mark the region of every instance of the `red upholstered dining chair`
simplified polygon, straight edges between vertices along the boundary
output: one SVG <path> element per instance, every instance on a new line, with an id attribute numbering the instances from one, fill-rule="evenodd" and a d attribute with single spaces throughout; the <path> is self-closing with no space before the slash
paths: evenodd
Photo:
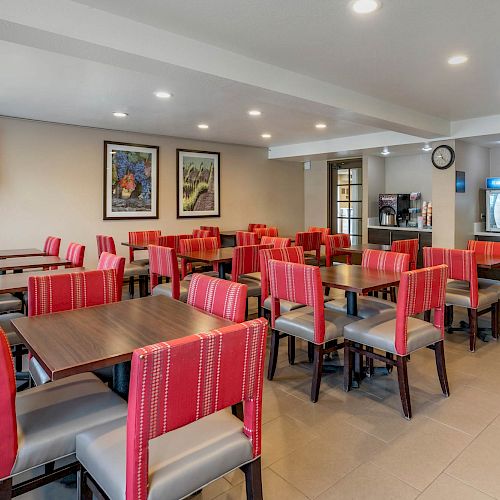
<path id="1" fill-rule="evenodd" d="M 391 247 L 391 252 L 404 253 L 408 254 L 410 257 L 410 270 L 415 270 L 417 267 L 417 263 L 419 247 L 419 239 L 409 239 L 407 240 L 397 240 L 392 242 Z"/>
<path id="2" fill-rule="evenodd" d="M 266 224 L 262 224 L 250 223 L 248 225 L 248 232 L 255 232 L 253 231 L 257 228 L 266 228 L 267 226 Z"/>
<path id="3" fill-rule="evenodd" d="M 187 298 L 187 294 L 189 287 L 189 282 L 181 281 L 180 277 L 177 257 L 175 249 L 163 246 L 150 245 L 148 248 L 149 252 L 149 265 L 151 289 L 152 295 L 163 295 L 180 301 L 186 302 Z M 165 277 L 170 279 L 169 283 L 159 284 L 159 277 Z"/>
<path id="4" fill-rule="evenodd" d="M 483 241 L 469 240 L 468 242 L 467 249 L 474 251 L 477 255 L 481 255 L 487 257 L 500 258 L 500 242 L 490 241 Z M 497 292 L 500 299 L 500 283 L 498 280 L 478 277 L 478 285 L 479 289 L 487 289 L 485 288 L 493 289 Z"/>
<path id="5" fill-rule="evenodd" d="M 289 238 L 278 237 L 262 236 L 260 243 L 263 245 L 272 245 L 273 248 L 281 248 L 290 247 L 291 245 L 291 239 Z"/>
<path id="6" fill-rule="evenodd" d="M 91 427 L 127 417 L 127 403 L 107 388 L 98 378 L 91 374 L 82 374 L 68 377 L 44 386 L 28 389 L 16 395 L 16 386 L 9 346 L 4 333 L 0 328 L 0 422 L 2 430 L 2 438 L 0 442 L 0 498 L 8 499 L 49 483 L 79 469 L 79 464 L 74 460 L 55 469 L 55 461 L 60 459 L 75 459 L 75 436 Z M 45 465 L 45 474 L 32 477 L 22 482 L 16 481 L 23 473 Z"/>
<path id="7" fill-rule="evenodd" d="M 219 227 L 215 226 L 200 226 L 201 231 L 202 230 L 208 230 L 209 232 L 209 236 L 212 237 L 216 237 L 218 241 L 219 247 L 221 246 L 220 230 Z"/>
<path id="8" fill-rule="evenodd" d="M 344 389 L 349 392 L 352 382 L 353 353 L 358 353 L 370 359 L 375 359 L 397 367 L 400 393 L 404 415 L 409 420 L 412 415 L 407 370 L 408 355 L 424 347 L 429 347 L 435 351 L 437 370 L 442 391 L 445 396 L 450 395 L 446 372 L 444 350 L 444 323 L 446 284 L 449 270 L 445 264 L 412 271 L 403 272 L 400 283 L 396 316 L 387 312 L 347 325 L 344 329 Z M 434 318 L 432 323 L 414 317 L 427 310 L 434 310 Z M 387 353 L 386 357 L 373 352 L 374 349 Z"/>
<path id="9" fill-rule="evenodd" d="M 180 234 L 178 235 L 171 235 L 159 236 L 157 244 L 159 246 L 163 246 L 175 249 L 178 253 L 180 250 L 180 239 L 192 239 L 194 235 L 190 234 Z"/>
<path id="10" fill-rule="evenodd" d="M 311 226 L 308 228 L 308 232 L 318 232 L 318 231 L 322 233 L 322 244 L 325 245 L 326 243 L 326 237 L 330 235 L 331 230 L 327 227 L 323 227 Z"/>
<path id="11" fill-rule="evenodd" d="M 85 250 L 85 246 L 77 243 L 69 243 L 65 258 L 72 263 L 70 267 L 83 267 Z"/>
<path id="12" fill-rule="evenodd" d="M 336 234 L 332 235 L 326 236 L 325 241 L 326 263 L 326 267 L 332 266 L 333 262 L 333 257 L 346 256 L 346 263 L 351 265 L 351 257 L 350 253 L 344 251 L 341 249 L 350 247 L 351 245 L 350 235 L 346 234 Z"/>
<path id="13" fill-rule="evenodd" d="M 192 236 L 194 238 L 203 238 L 210 237 L 212 236 L 210 231 L 209 230 L 197 229 L 193 229 Z"/>
<path id="14" fill-rule="evenodd" d="M 499 308 L 497 291 L 488 288 L 479 289 L 478 285 L 476 255 L 472 250 L 449 249 L 430 247 L 424 247 L 424 267 L 445 264 L 449 267 L 449 278 L 458 282 L 453 281 L 447 285 L 445 302 L 448 307 L 449 318 L 452 318 L 453 306 L 463 307 L 468 310 L 469 322 L 469 341 L 470 351 L 474 352 L 476 347 L 476 341 L 478 330 L 478 316 L 491 311 L 492 334 L 494 338 L 498 338 L 498 312 Z M 448 321 L 451 327 L 452 319 Z"/>
<path id="15" fill-rule="evenodd" d="M 259 244 L 259 239 L 257 234 L 253 232 L 237 231 L 236 232 L 235 240 L 236 242 L 236 246 L 257 245 Z"/>
<path id="16" fill-rule="evenodd" d="M 259 240 L 264 236 L 277 237 L 278 235 L 278 228 L 274 227 L 271 227 L 259 228 L 258 227 L 254 229 L 254 232 L 258 235 L 259 239 Z"/>
<path id="17" fill-rule="evenodd" d="M 77 456 L 85 471 L 81 475 L 83 498 L 91 498 L 90 484 L 98 484 L 108 497 L 114 500 L 178 499 L 186 498 L 216 479 L 237 468 L 245 472 L 247 499 L 263 499 L 261 478 L 262 395 L 267 323 L 263 318 L 135 350 L 132 360 L 128 418 L 80 434 L 76 440 Z M 243 402 L 243 417 L 241 421 L 225 409 Z"/>
<path id="18" fill-rule="evenodd" d="M 129 244 L 144 246 L 146 247 L 151 244 L 156 245 L 159 237 L 161 236 L 161 230 L 150 230 L 148 231 L 133 231 L 128 233 Z M 143 266 L 147 266 L 148 263 L 147 259 L 135 259 L 135 251 L 138 251 L 130 247 L 129 250 L 129 257 L 130 263 L 134 263 L 134 265 Z"/>
<path id="19" fill-rule="evenodd" d="M 269 260 L 268 265 L 271 295 L 271 325 L 273 330 L 271 342 L 271 348 L 267 379 L 272 380 L 276 369 L 280 337 L 287 336 L 301 339 L 313 345 L 314 354 L 313 367 L 313 379 L 311 389 L 311 400 L 317 403 L 319 392 L 322 372 L 323 356 L 328 353 L 336 351 L 343 347 L 343 343 L 338 343 L 338 339 L 342 336 L 344 326 L 356 320 L 344 314 L 331 310 L 325 310 L 322 283 L 319 267 L 274 260 Z M 281 313 L 280 300 L 301 304 L 306 306 L 289 312 Z"/>
<path id="20" fill-rule="evenodd" d="M 46 256 L 58 256 L 59 254 L 60 248 L 61 238 L 50 236 L 48 236 L 45 241 L 43 250 Z"/>
<path id="21" fill-rule="evenodd" d="M 187 304 L 225 319 L 239 323 L 245 321 L 245 313 L 247 293 L 247 287 L 243 284 L 199 274 L 194 274 L 190 282 L 187 299 Z"/>
<path id="22" fill-rule="evenodd" d="M 30 276 L 28 280 L 28 316 L 32 317 L 57 312 L 77 309 L 116 302 L 119 300 L 118 279 L 117 269 L 107 269 L 64 274 L 37 276 Z M 45 384 L 50 378 L 36 359 L 32 356 L 29 361 L 29 371 L 36 385 Z"/>
<path id="23" fill-rule="evenodd" d="M 179 242 L 180 253 L 197 251 L 202 250 L 214 250 L 220 248 L 219 240 L 215 237 L 209 237 L 207 238 L 201 238 L 181 239 Z M 183 280 L 192 269 L 193 265 L 198 263 L 189 262 L 183 258 L 181 260 L 181 276 Z M 216 266 L 214 266 L 213 276 L 217 276 Z M 201 263 L 199 265 L 205 265 L 207 264 Z"/>
<path id="24" fill-rule="evenodd" d="M 312 263 L 319 266 L 321 265 L 321 247 L 323 235 L 320 231 L 316 232 L 297 232 L 295 238 L 295 245 L 303 248 L 304 252 L 312 251 L 316 254 L 314 256 L 310 254 L 305 254 L 306 263 Z"/>
<path id="25" fill-rule="evenodd" d="M 118 301 L 120 301 L 122 297 L 122 293 L 123 281 L 125 265 L 125 257 L 118 256 L 114 254 L 106 252 L 102 252 L 99 258 L 97 269 L 100 270 L 115 269 L 117 274 L 116 275 L 117 291 L 118 297 Z"/>

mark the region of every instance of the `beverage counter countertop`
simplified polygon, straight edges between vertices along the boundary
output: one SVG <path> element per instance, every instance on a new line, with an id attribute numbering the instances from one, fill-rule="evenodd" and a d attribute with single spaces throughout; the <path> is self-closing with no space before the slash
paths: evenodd
<path id="1" fill-rule="evenodd" d="M 417 227 L 400 227 L 386 226 L 368 224 L 368 229 L 378 229 L 382 230 L 399 231 L 423 232 L 433 233 L 432 232 L 432 228 L 424 228 L 420 229 Z M 496 233 L 499 235 L 500 237 L 500 233 Z"/>

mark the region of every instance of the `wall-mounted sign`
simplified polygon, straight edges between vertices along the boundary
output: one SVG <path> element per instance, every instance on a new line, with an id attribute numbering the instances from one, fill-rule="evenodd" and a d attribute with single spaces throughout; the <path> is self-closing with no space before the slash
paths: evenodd
<path id="1" fill-rule="evenodd" d="M 500 189 L 500 177 L 491 177 L 486 179 L 486 188 L 489 189 Z"/>

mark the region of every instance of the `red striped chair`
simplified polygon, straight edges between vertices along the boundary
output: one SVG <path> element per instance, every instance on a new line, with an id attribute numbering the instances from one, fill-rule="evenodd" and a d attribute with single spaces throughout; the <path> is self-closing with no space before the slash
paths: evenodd
<path id="1" fill-rule="evenodd" d="M 151 245 L 148 247 L 149 253 L 149 265 L 151 289 L 152 295 L 163 295 L 180 301 L 186 302 L 189 287 L 189 283 L 185 281 L 180 281 L 180 277 L 177 257 L 175 249 L 167 247 Z M 170 279 L 169 283 L 159 284 L 159 277 L 165 277 Z"/>
<path id="2" fill-rule="evenodd" d="M 59 254 L 60 248 L 61 238 L 54 237 L 49 235 L 46 239 L 43 250 L 46 255 L 49 256 L 58 256 Z"/>
<path id="3" fill-rule="evenodd" d="M 260 243 L 263 245 L 272 245 L 273 248 L 283 248 L 290 247 L 291 245 L 291 239 L 289 238 L 278 237 L 262 236 Z"/>
<path id="4" fill-rule="evenodd" d="M 100 235 L 96 235 L 98 257 L 100 257 L 103 252 L 107 252 L 115 255 L 117 254 L 114 239 L 112 236 Z"/>
<path id="5" fill-rule="evenodd" d="M 175 499 L 186 498 L 206 485 L 234 469 L 240 468 L 245 472 L 247 499 L 262 499 L 261 471 L 262 397 L 267 321 L 256 320 L 138 349 L 133 353 L 128 419 L 80 434 L 77 439 L 77 457 L 84 469 L 81 487 L 84 498 L 90 498 L 92 494 L 88 484 L 97 484 L 111 499 L 144 500 L 150 498 Z M 223 410 L 243 401 L 243 421 Z"/>
<path id="6" fill-rule="evenodd" d="M 482 255 L 488 257 L 500 258 L 500 242 L 488 241 L 483 241 L 469 240 L 468 242 L 467 249 L 474 251 L 478 255 Z M 478 277 L 478 285 L 479 289 L 486 289 L 486 288 L 495 290 L 500 298 L 500 283 L 498 280 Z"/>
<path id="7" fill-rule="evenodd" d="M 204 238 L 211 237 L 211 231 L 207 230 L 199 229 L 193 229 L 192 236 L 194 238 Z"/>
<path id="8" fill-rule="evenodd" d="M 248 231 L 249 233 L 253 233 L 256 228 L 261 227 L 259 228 L 266 227 L 268 226 L 266 224 L 248 224 Z"/>
<path id="9" fill-rule="evenodd" d="M 180 251 L 180 239 L 192 239 L 194 235 L 190 234 L 180 234 L 178 235 L 167 235 L 159 237 L 157 245 L 171 248 L 175 249 L 176 253 Z"/>
<path id="10" fill-rule="evenodd" d="M 70 243 L 66 252 L 66 256 L 65 258 L 71 262 L 71 267 L 83 267 L 85 250 L 85 246 L 77 243 Z"/>
<path id="11" fill-rule="evenodd" d="M 326 264 L 327 268 L 333 265 L 333 257 L 346 256 L 346 263 L 351 265 L 351 257 L 350 253 L 344 251 L 341 249 L 350 247 L 351 245 L 350 235 L 346 234 L 336 234 L 334 235 L 326 236 L 325 240 Z"/>
<path id="12" fill-rule="evenodd" d="M 257 234 L 253 232 L 237 231 L 236 230 L 236 235 L 235 239 L 236 243 L 236 247 L 242 246 L 253 245 L 258 245 L 259 243 L 259 239 Z"/>
<path id="13" fill-rule="evenodd" d="M 215 226 L 200 226 L 201 231 L 202 230 L 208 230 L 209 232 L 209 237 L 216 237 L 218 241 L 219 247 L 221 246 L 220 230 L 219 227 Z"/>
<path id="14" fill-rule="evenodd" d="M 476 255 L 473 250 L 448 249 L 431 247 L 424 247 L 424 267 L 446 264 L 449 269 L 449 278 L 459 282 L 451 282 L 446 289 L 446 304 L 449 308 L 450 317 L 454 306 L 467 308 L 469 317 L 469 339 L 470 351 L 474 352 L 476 347 L 476 341 L 478 330 L 478 316 L 491 311 L 491 319 L 492 331 L 494 338 L 498 338 L 498 296 L 495 290 L 485 289 L 479 289 L 478 285 Z"/>
<path id="15" fill-rule="evenodd" d="M 280 338 L 287 337 L 299 338 L 313 345 L 314 354 L 313 369 L 313 379 L 311 389 L 311 401 L 318 402 L 322 371 L 323 358 L 325 354 L 339 350 L 344 346 L 337 341 L 342 335 L 344 327 L 355 319 L 331 310 L 325 310 L 322 283 L 319 267 L 274 260 L 270 260 L 268 265 L 271 295 L 271 325 L 273 330 L 271 344 L 270 360 L 268 370 L 268 379 L 272 380 L 276 370 Z M 280 300 L 302 304 L 304 307 L 282 314 Z"/>
<path id="16" fill-rule="evenodd" d="M 295 238 L 295 245 L 303 248 L 304 252 L 312 251 L 315 253 L 315 257 L 310 254 L 305 254 L 306 263 L 313 263 L 319 266 L 321 265 L 321 247 L 323 235 L 320 231 L 316 232 L 297 232 Z"/>
<path id="17" fill-rule="evenodd" d="M 216 249 L 220 248 L 219 240 L 215 237 L 209 237 L 207 238 L 202 238 L 182 239 L 179 241 L 180 253 Z M 187 275 L 191 271 L 194 265 L 201 265 L 203 266 L 207 265 L 203 263 L 189 262 L 183 258 L 181 260 L 181 276 L 183 280 Z M 218 276 L 217 266 L 214 266 L 214 271 L 210 273 L 210 276 Z"/>
<path id="18" fill-rule="evenodd" d="M 419 239 L 409 239 L 407 240 L 397 240 L 392 242 L 391 247 L 391 252 L 404 253 L 408 254 L 410 257 L 410 270 L 415 270 L 417 267 L 417 263 L 419 247 Z"/>
<path id="19" fill-rule="evenodd" d="M 161 230 L 150 230 L 148 231 L 133 231 L 128 233 L 129 244 L 139 245 L 146 247 L 151 244 L 156 245 L 159 237 L 161 236 Z M 147 266 L 147 259 L 135 259 L 135 250 L 133 248 L 129 248 L 129 257 L 130 263 L 141 266 Z"/>
<path id="20" fill-rule="evenodd" d="M 97 269 L 100 270 L 115 269 L 116 273 L 117 287 L 118 301 L 120 301 L 122 297 L 122 293 L 123 281 L 125 265 L 125 257 L 118 256 L 111 253 L 106 252 L 102 252 L 99 258 Z"/>
<path id="21" fill-rule="evenodd" d="M 245 313 L 247 293 L 247 289 L 246 285 L 208 276 L 201 274 L 194 274 L 190 282 L 187 300 L 187 304 L 191 305 L 197 308 L 225 319 L 239 323 L 245 321 Z"/>
<path id="22" fill-rule="evenodd" d="M 274 227 L 267 227 L 263 228 L 255 227 L 254 232 L 258 235 L 259 239 L 259 240 L 264 236 L 277 237 L 278 235 L 278 228 Z"/>
<path id="23" fill-rule="evenodd" d="M 92 374 L 83 374 L 64 378 L 47 385 L 26 390 L 17 394 L 9 346 L 4 333 L 0 328 L 0 424 L 2 431 L 2 438 L 0 442 L 0 490 L 2 499 L 8 499 L 49 483 L 79 469 L 79 465 L 75 458 L 75 436 L 91 427 L 127 417 L 127 403 L 111 391 Z M 33 476 L 34 469 L 39 468 L 37 473 L 45 464 L 45 474 Z M 65 459 L 64 465 L 55 468 L 55 462 L 60 459 Z M 31 471 L 29 479 L 22 481 L 22 474 Z M 16 483 L 13 487 L 13 478 Z"/>
<path id="24" fill-rule="evenodd" d="M 326 243 L 326 237 L 330 235 L 331 230 L 327 227 L 323 227 L 311 226 L 308 228 L 308 232 L 318 232 L 318 231 L 322 233 L 322 244 L 325 245 Z"/>
<path id="25" fill-rule="evenodd" d="M 352 382 L 353 354 L 357 353 L 370 359 L 376 359 L 397 367 L 400 393 L 404 415 L 409 420 L 412 415 L 407 370 L 408 355 L 424 347 L 431 347 L 435 353 L 437 368 L 442 391 L 445 396 L 449 396 L 449 388 L 446 374 L 444 350 L 444 327 L 446 284 L 449 270 L 445 264 L 402 273 L 399 290 L 396 317 L 390 313 L 384 313 L 344 326 L 344 389 L 349 392 Z M 427 310 L 434 310 L 433 324 L 414 317 Z M 385 357 L 373 352 L 374 349 L 385 352 Z"/>
<path id="26" fill-rule="evenodd" d="M 64 274 L 37 276 L 30 276 L 28 280 L 28 313 L 30 317 L 83 308 L 115 302 L 119 301 L 118 276 L 116 269 L 107 269 Z M 36 359 L 32 357 L 29 361 L 29 371 L 37 386 L 48 382 L 50 378 L 43 369 Z"/>

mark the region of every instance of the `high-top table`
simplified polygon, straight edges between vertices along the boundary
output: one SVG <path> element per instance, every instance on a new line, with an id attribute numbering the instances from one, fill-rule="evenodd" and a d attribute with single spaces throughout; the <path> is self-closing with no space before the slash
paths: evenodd
<path id="1" fill-rule="evenodd" d="M 48 275 L 74 273 L 85 271 L 85 267 L 80 267 L 78 268 L 67 268 L 44 271 L 35 271 L 28 273 L 15 273 L 3 275 L 0 275 L 0 293 L 17 293 L 26 291 L 28 287 L 28 281 L 30 276 L 44 276 Z"/>
<path id="2" fill-rule="evenodd" d="M 222 248 L 207 250 L 202 250 L 187 252 L 181 252 L 177 253 L 177 256 L 185 259 L 190 262 L 201 262 L 215 265 L 217 263 L 219 278 L 225 279 L 225 264 L 232 261 L 234 247 L 224 247 Z"/>
<path id="3" fill-rule="evenodd" d="M 42 366 L 53 381 L 72 375 L 110 366 L 114 366 L 114 390 L 126 399 L 128 394 L 130 363 L 134 349 L 163 341 L 168 341 L 230 325 L 234 323 L 206 313 L 182 302 L 162 296 L 150 296 L 144 298 L 122 301 L 116 303 L 33 317 L 20 318 L 12 321 L 13 326 L 29 350 Z"/>
<path id="4" fill-rule="evenodd" d="M 34 256 L 32 257 L 6 258 L 0 260 L 0 273 L 11 270 L 16 271 L 21 271 L 25 269 L 41 268 L 57 266 L 71 266 L 71 261 L 54 256 Z"/>
<path id="5" fill-rule="evenodd" d="M 45 252 L 42 250 L 35 248 L 26 248 L 22 249 L 8 249 L 0 250 L 0 259 L 13 258 L 23 257 L 44 256 Z"/>

